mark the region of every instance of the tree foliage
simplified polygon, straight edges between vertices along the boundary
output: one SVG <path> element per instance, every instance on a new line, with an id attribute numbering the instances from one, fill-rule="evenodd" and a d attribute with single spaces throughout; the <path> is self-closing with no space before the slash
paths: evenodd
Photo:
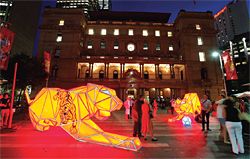
<path id="1" fill-rule="evenodd" d="M 18 63 L 16 86 L 16 88 L 23 89 L 28 85 L 32 85 L 34 87 L 38 85 L 41 85 L 41 83 L 45 83 L 45 80 L 46 74 L 43 68 L 44 67 L 42 61 L 38 59 L 35 57 L 30 58 L 30 57 L 24 54 L 17 54 L 13 56 L 12 56 L 9 61 L 8 69 L 5 75 L 9 82 L 9 83 L 13 81 L 15 63 Z"/>

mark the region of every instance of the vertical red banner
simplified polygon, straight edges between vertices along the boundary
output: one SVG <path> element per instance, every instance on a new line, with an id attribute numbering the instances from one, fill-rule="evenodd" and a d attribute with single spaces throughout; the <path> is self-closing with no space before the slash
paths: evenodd
<path id="1" fill-rule="evenodd" d="M 44 62 L 45 68 L 44 68 L 46 73 L 48 73 L 49 75 L 50 71 L 50 67 L 51 57 L 49 52 L 45 51 L 44 52 Z"/>
<path id="2" fill-rule="evenodd" d="M 1 27 L 0 30 L 0 70 L 7 70 L 9 58 L 10 51 L 13 43 L 14 37 L 14 32 L 10 31 L 9 29 L 5 27 Z"/>
<path id="3" fill-rule="evenodd" d="M 238 78 L 237 74 L 236 69 L 230 55 L 230 52 L 231 51 L 227 50 L 223 52 L 222 55 L 221 54 L 224 63 L 224 67 L 226 72 L 226 79 L 229 80 L 237 80 Z"/>

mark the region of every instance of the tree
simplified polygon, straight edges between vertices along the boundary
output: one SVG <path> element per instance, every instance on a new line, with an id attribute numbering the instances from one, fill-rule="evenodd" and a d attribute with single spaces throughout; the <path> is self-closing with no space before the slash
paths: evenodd
<path id="1" fill-rule="evenodd" d="M 4 74 L 5 77 L 8 81 L 8 83 L 12 83 L 13 79 L 15 63 L 18 63 L 17 75 L 16 82 L 16 89 L 20 89 L 19 100 L 21 99 L 21 96 L 27 85 L 32 85 L 33 88 L 37 86 L 41 85 L 41 83 L 45 83 L 45 80 L 46 74 L 43 68 L 44 67 L 42 61 L 43 60 L 40 60 L 35 57 L 30 58 L 30 57 L 24 54 L 17 54 L 13 56 L 12 56 L 9 61 L 8 69 Z"/>

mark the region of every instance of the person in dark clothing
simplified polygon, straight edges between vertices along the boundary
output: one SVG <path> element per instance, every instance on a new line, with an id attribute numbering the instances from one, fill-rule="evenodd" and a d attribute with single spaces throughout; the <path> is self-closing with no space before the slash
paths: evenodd
<path id="1" fill-rule="evenodd" d="M 7 93 L 5 93 L 4 96 L 3 100 L 2 98 L 2 103 L 4 106 L 3 105 L 1 113 L 2 119 L 1 119 L 2 121 L 4 126 L 7 126 L 9 118 L 10 101 L 10 99 Z"/>
<path id="2" fill-rule="evenodd" d="M 225 113 L 223 113 L 226 120 L 225 124 L 229 135 L 232 146 L 232 150 L 234 154 L 243 153 L 244 153 L 244 144 L 242 134 L 242 125 L 239 116 L 240 112 L 236 107 L 236 102 L 229 98 L 230 99 L 227 99 L 222 103 L 226 106 L 224 110 L 222 111 Z"/>
<path id="3" fill-rule="evenodd" d="M 138 137 L 142 137 L 141 131 L 141 127 L 142 113 L 142 109 L 141 109 L 143 102 L 144 104 L 144 98 L 142 94 L 141 96 L 140 94 L 139 99 L 136 100 L 135 105 L 135 109 L 137 113 L 138 118 L 137 122 L 134 122 L 133 137 L 134 135 L 134 137 L 138 135 Z"/>

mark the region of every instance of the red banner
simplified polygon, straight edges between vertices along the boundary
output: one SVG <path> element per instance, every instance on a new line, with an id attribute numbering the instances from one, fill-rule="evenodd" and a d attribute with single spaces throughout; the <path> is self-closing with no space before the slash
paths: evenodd
<path id="1" fill-rule="evenodd" d="M 1 27 L 0 30 L 0 70 L 7 70 L 9 58 L 10 51 L 13 43 L 14 37 L 14 33 L 5 27 Z"/>
<path id="2" fill-rule="evenodd" d="M 44 51 L 44 62 L 45 68 L 45 72 L 49 74 L 50 70 L 50 66 L 51 58 L 50 53 L 46 51 Z"/>
<path id="3" fill-rule="evenodd" d="M 237 80 L 238 78 L 236 71 L 236 69 L 230 55 L 230 51 L 228 50 L 227 50 L 223 52 L 222 55 L 221 54 L 223 60 L 224 66 L 226 73 L 226 79 L 229 80 Z"/>

